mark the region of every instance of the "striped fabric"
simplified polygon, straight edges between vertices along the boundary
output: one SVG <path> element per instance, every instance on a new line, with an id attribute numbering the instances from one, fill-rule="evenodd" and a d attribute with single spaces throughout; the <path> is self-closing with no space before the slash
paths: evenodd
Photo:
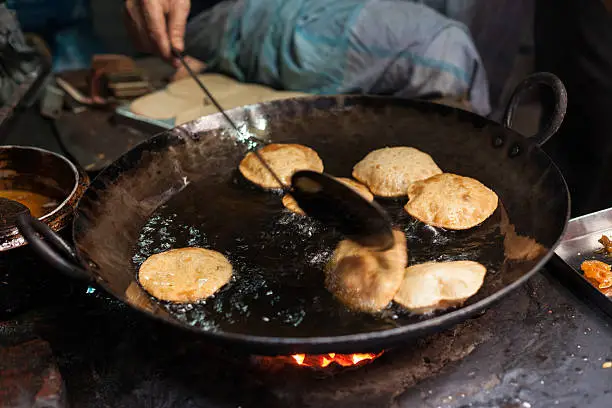
<path id="1" fill-rule="evenodd" d="M 277 88 L 319 94 L 354 93 L 379 94 L 413 97 L 435 93 L 447 96 L 466 96 L 467 92 L 475 112 L 486 116 L 490 111 L 486 73 L 466 27 L 421 4 L 398 0 L 233 0 L 221 4 L 190 22 L 187 43 L 189 51 L 209 63 L 213 69 L 233 76 L 243 81 L 261 83 Z M 221 41 L 212 43 L 203 32 L 210 31 L 212 21 L 224 24 Z"/>

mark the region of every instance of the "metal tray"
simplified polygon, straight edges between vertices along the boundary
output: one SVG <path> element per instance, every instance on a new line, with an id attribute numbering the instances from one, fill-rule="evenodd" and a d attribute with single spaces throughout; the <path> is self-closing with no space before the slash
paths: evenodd
<path id="1" fill-rule="evenodd" d="M 608 263 L 612 263 L 612 256 L 595 253 L 603 247 L 598 241 L 602 235 L 612 236 L 612 208 L 604 210 L 572 219 L 569 222 L 561 243 L 557 248 L 551 262 L 554 268 L 551 272 L 557 276 L 568 287 L 582 297 L 586 297 L 599 307 L 612 318 L 612 297 L 608 297 L 603 294 L 584 277 L 580 267 L 581 263 L 585 260 L 594 259 Z"/>
<path id="2" fill-rule="evenodd" d="M 159 120 L 149 118 L 133 113 L 130 109 L 130 104 L 126 104 L 120 106 L 115 109 L 116 118 L 118 122 L 134 127 L 138 129 L 147 130 L 154 129 L 158 132 L 162 132 L 171 129 L 175 127 L 175 119 Z"/>

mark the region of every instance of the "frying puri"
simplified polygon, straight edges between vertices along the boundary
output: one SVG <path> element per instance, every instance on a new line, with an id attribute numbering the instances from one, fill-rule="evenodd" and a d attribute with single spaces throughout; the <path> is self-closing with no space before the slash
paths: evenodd
<path id="1" fill-rule="evenodd" d="M 400 287 L 393 300 L 414 313 L 426 313 L 461 305 L 470 297 L 477 293 L 483 283 L 486 272 L 486 268 L 478 262 L 470 261 L 450 261 L 446 262 L 429 262 L 408 267 Z"/>
<path id="2" fill-rule="evenodd" d="M 377 312 L 383 309 L 390 303 L 397 292 L 403 280 L 407 261 L 407 249 L 405 235 L 400 231 L 394 230 L 395 245 L 390 249 L 383 252 L 374 251 L 364 247 L 350 240 L 344 240 L 339 243 L 327 267 L 325 283 L 327 289 L 349 308 L 360 311 L 369 312 Z"/>
<path id="3" fill-rule="evenodd" d="M 360 183 L 348 178 L 335 178 L 339 181 L 351 188 L 359 194 L 368 201 L 373 201 L 374 197 L 367 187 Z M 306 215 L 303 211 L 298 205 L 295 199 L 289 194 L 285 194 L 282 199 L 282 204 L 289 210 L 297 214 L 302 215 Z"/>
<path id="4" fill-rule="evenodd" d="M 442 172 L 430 155 L 412 147 L 387 147 L 372 151 L 354 166 L 352 174 L 354 178 L 366 185 L 374 195 L 384 197 L 399 197 L 406 196 L 408 188 L 414 182 L 426 179 Z"/>
<path id="5" fill-rule="evenodd" d="M 150 256 L 140 267 L 138 274 L 138 280 L 143 288 L 154 297 L 161 300 L 182 303 L 192 303 L 209 297 L 230 281 L 232 274 L 232 266 L 225 256 L 216 251 L 207 249 L 190 247 L 171 250 Z"/>
<path id="6" fill-rule="evenodd" d="M 465 230 L 479 225 L 492 215 L 497 208 L 499 200 L 495 192 L 485 186 L 477 180 L 449 173 L 443 173 L 412 184 L 408 190 L 409 201 L 404 208 L 411 216 L 429 225 L 454 230 Z"/>
<path id="7" fill-rule="evenodd" d="M 317 172 L 323 172 L 324 168 L 323 162 L 317 153 L 312 149 L 306 146 L 298 144 L 270 144 L 265 146 L 258 151 L 268 164 L 276 173 L 285 185 L 291 184 L 291 178 L 294 173 L 301 170 L 309 170 Z M 239 166 L 239 170 L 244 177 L 255 184 L 265 189 L 273 189 L 282 187 L 262 164 L 253 152 L 249 152 L 243 159 Z"/>

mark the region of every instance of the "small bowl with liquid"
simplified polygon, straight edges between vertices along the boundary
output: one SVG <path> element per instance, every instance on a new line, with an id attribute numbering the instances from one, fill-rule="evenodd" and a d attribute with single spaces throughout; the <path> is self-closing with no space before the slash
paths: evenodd
<path id="1" fill-rule="evenodd" d="M 60 155 L 40 148 L 21 146 L 0 146 L 0 196 L 17 201 L 28 207 L 32 215 L 45 223 L 55 231 L 59 231 L 70 221 L 75 207 L 85 190 L 89 182 L 87 174 L 67 159 Z M 25 245 L 25 241 L 16 228 L 0 231 L 0 252 L 5 251 Z"/>

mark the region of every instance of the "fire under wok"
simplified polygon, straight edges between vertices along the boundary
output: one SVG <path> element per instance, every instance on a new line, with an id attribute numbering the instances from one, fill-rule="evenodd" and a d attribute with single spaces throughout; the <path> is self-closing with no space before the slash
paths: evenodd
<path id="1" fill-rule="evenodd" d="M 473 177 L 494 190 L 501 200 L 497 211 L 480 226 L 459 232 L 430 227 L 410 217 L 402 208 L 406 199 L 377 199 L 408 239 L 409 265 L 434 260 L 476 260 L 489 269 L 482 288 L 461 307 L 427 315 L 414 315 L 393 304 L 378 315 L 348 310 L 325 289 L 323 268 L 342 236 L 310 219 L 284 210 L 280 195 L 259 189 L 243 179 L 236 168 L 248 150 L 220 114 L 208 116 L 160 134 L 135 147 L 99 174 L 78 204 L 72 226 L 74 250 L 32 223 L 21 222 L 20 229 L 34 249 L 59 269 L 74 276 L 91 279 L 115 297 L 150 316 L 201 334 L 213 341 L 238 345 L 256 354 L 341 353 L 376 351 L 449 327 L 479 313 L 523 283 L 546 262 L 561 237 L 569 217 L 569 193 L 561 173 L 540 147 L 559 128 L 565 112 L 566 96 L 562 83 L 551 74 L 539 73 L 528 78 L 514 91 L 502 125 L 463 110 L 430 102 L 371 96 L 317 96 L 272 102 L 233 109 L 227 114 L 247 131 L 267 141 L 305 144 L 318 152 L 325 164 L 325 173 L 350 178 L 352 167 L 371 150 L 388 146 L 412 146 L 430 154 L 443 171 Z M 185 246 L 198 246 L 222 252 L 233 265 L 234 275 L 230 283 L 204 302 L 184 305 L 153 300 L 139 285 L 136 278 L 139 265 L 151 254 Z M 540 83 L 551 87 L 557 98 L 557 107 L 545 130 L 529 139 L 509 129 L 514 111 L 524 90 Z M 35 231 L 48 238 L 42 240 Z"/>

